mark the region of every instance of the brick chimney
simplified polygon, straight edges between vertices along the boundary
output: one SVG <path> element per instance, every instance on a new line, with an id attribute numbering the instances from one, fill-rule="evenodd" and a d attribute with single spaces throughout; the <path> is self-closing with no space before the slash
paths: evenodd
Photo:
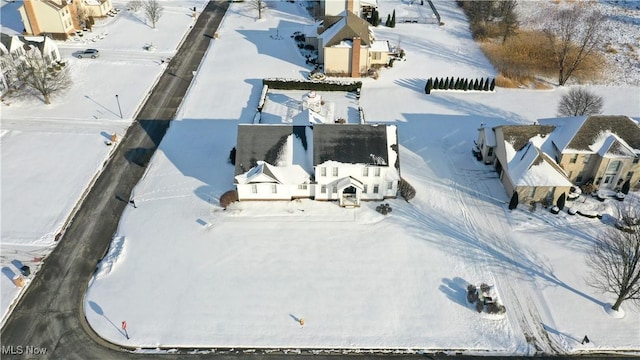
<path id="1" fill-rule="evenodd" d="M 40 35 L 41 33 L 40 27 L 38 23 L 36 14 L 34 6 L 32 0 L 24 0 L 23 6 L 29 23 L 29 27 L 32 35 Z M 28 31 L 29 29 L 27 29 L 27 33 Z"/>
<path id="2" fill-rule="evenodd" d="M 352 41 L 351 64 L 351 78 L 360 78 L 360 59 L 361 41 L 361 37 L 354 37 Z"/>
<path id="3" fill-rule="evenodd" d="M 346 0 L 346 9 L 351 12 L 354 12 L 354 7 L 353 0 Z"/>

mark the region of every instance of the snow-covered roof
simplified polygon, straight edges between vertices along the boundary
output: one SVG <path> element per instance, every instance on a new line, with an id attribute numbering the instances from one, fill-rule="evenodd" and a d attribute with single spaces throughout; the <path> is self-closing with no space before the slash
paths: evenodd
<path id="1" fill-rule="evenodd" d="M 256 166 L 252 168 L 247 172 L 236 176 L 235 179 L 238 184 L 265 183 L 290 184 L 298 184 L 309 183 L 311 177 L 300 165 L 282 166 L 273 166 L 263 161 L 258 161 Z"/>
<path id="2" fill-rule="evenodd" d="M 339 15 L 341 19 L 328 26 L 318 37 L 322 40 L 323 46 L 328 47 L 340 44 L 342 46 L 347 46 L 346 40 L 350 40 L 356 37 L 360 37 L 362 45 L 366 46 L 370 45 L 369 23 L 355 15 L 353 12 L 345 10 Z"/>
<path id="3" fill-rule="evenodd" d="M 605 145 L 603 134 L 610 134 L 615 135 L 617 140 L 625 146 L 636 150 L 640 149 L 640 129 L 635 121 L 627 116 L 607 115 L 593 115 L 589 116 L 581 116 L 561 118 L 545 119 L 539 119 L 540 124 L 557 126 L 551 135 L 553 143 L 561 153 L 570 152 L 576 152 L 599 153 L 606 150 L 602 150 L 602 146 Z"/>
<path id="4" fill-rule="evenodd" d="M 391 52 L 391 48 L 389 42 L 385 40 L 376 40 L 371 43 L 370 49 L 373 51 L 380 52 Z"/>
<path id="5" fill-rule="evenodd" d="M 540 150 L 540 146 L 549 139 L 538 136 L 533 138 L 521 149 L 517 151 L 512 147 L 510 143 L 506 142 L 507 154 L 511 155 L 508 159 L 508 172 L 515 186 L 572 186 L 572 183 L 567 179 L 566 175 L 549 156 Z"/>

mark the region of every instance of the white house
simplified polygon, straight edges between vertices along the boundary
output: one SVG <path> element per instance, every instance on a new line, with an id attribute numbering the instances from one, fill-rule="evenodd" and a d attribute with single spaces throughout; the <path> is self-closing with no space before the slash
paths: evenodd
<path id="1" fill-rule="evenodd" d="M 53 65 L 60 61 L 61 57 L 56 43 L 50 38 L 46 36 L 33 36 L 11 35 L 0 33 L 0 92 L 3 96 L 8 89 L 8 84 L 11 80 L 12 74 L 8 73 L 12 67 L 11 64 L 20 60 L 21 57 L 31 52 L 36 52 L 41 55 L 46 65 Z"/>
<path id="2" fill-rule="evenodd" d="M 397 128 L 393 125 L 347 124 L 309 124 L 307 125 L 238 125 L 235 165 L 235 180 L 239 200 L 289 200 L 297 198 L 311 198 L 316 200 L 337 201 L 342 206 L 359 206 L 362 200 L 379 200 L 396 197 L 400 175 L 399 169 Z"/>

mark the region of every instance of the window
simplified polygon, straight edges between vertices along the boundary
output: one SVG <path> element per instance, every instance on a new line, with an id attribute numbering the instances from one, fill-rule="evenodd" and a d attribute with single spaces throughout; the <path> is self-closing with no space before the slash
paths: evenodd
<path id="1" fill-rule="evenodd" d="M 321 172 L 320 170 L 321 176 L 326 176 L 326 169 L 325 167 L 321 167 Z"/>
<path id="2" fill-rule="evenodd" d="M 582 173 L 584 172 L 580 172 L 576 178 L 575 182 L 579 184 L 582 183 L 584 174 Z"/>
<path id="3" fill-rule="evenodd" d="M 332 188 L 332 193 L 337 194 L 337 185 L 333 185 Z"/>
<path id="4" fill-rule="evenodd" d="M 374 171 L 374 175 L 377 177 L 379 177 L 381 172 L 379 167 L 376 167 Z"/>
<path id="5" fill-rule="evenodd" d="M 634 173 L 635 172 L 629 171 L 631 172 L 628 172 L 626 176 L 626 180 L 627 180 L 631 179 Z"/>
<path id="6" fill-rule="evenodd" d="M 373 186 L 373 193 L 376 194 L 379 192 L 379 184 L 378 186 L 377 184 Z"/>
<path id="7" fill-rule="evenodd" d="M 364 167 L 363 170 L 363 174 L 361 174 L 365 177 L 368 177 L 369 169 L 368 167 Z"/>
<path id="8" fill-rule="evenodd" d="M 487 156 L 492 156 L 493 154 L 493 147 L 489 147 L 488 150 Z"/>
<path id="9" fill-rule="evenodd" d="M 307 190 L 307 184 L 299 184 L 298 187 L 299 190 Z"/>
<path id="10" fill-rule="evenodd" d="M 591 154 L 585 154 L 583 159 L 583 163 L 586 164 L 588 163 L 591 157 Z"/>
<path id="11" fill-rule="evenodd" d="M 367 193 L 368 189 L 368 188 L 367 184 L 364 184 L 363 187 L 363 191 L 361 191 L 365 194 Z"/>
<path id="12" fill-rule="evenodd" d="M 274 194 L 278 193 L 277 192 L 277 186 L 276 184 L 272 184 L 271 187 L 271 192 Z"/>
<path id="13" fill-rule="evenodd" d="M 393 188 L 393 182 L 388 182 L 387 189 L 388 190 L 392 190 Z"/>
<path id="14" fill-rule="evenodd" d="M 638 164 L 636 163 L 640 162 L 640 158 L 636 157 L 635 159 L 634 157 L 633 164 Z"/>
<path id="15" fill-rule="evenodd" d="M 574 156 L 570 159 L 570 163 L 575 163 L 577 162 L 578 154 L 574 154 Z"/>
<path id="16" fill-rule="evenodd" d="M 333 167 L 332 170 L 332 176 L 337 177 L 338 175 L 338 167 Z"/>
<path id="17" fill-rule="evenodd" d="M 618 160 L 616 161 L 614 161 L 610 162 L 607 168 L 606 172 L 610 173 L 614 173 L 618 171 L 620 169 L 621 165 L 622 162 Z"/>
<path id="18" fill-rule="evenodd" d="M 327 185 L 322 185 L 321 188 L 321 193 L 326 194 L 327 191 L 326 186 Z"/>
<path id="19" fill-rule="evenodd" d="M 372 58 L 372 60 L 381 60 L 382 57 L 380 52 L 371 52 Z"/>
<path id="20" fill-rule="evenodd" d="M 51 51 L 51 57 L 53 60 L 54 61 L 58 60 L 57 56 L 55 52 L 56 51 Z"/>
<path id="21" fill-rule="evenodd" d="M 536 187 L 532 187 L 529 195 L 529 198 L 533 199 L 535 196 L 536 191 Z"/>
<path id="22" fill-rule="evenodd" d="M 256 184 L 252 184 L 251 187 L 251 193 L 253 194 L 257 194 L 257 186 Z"/>

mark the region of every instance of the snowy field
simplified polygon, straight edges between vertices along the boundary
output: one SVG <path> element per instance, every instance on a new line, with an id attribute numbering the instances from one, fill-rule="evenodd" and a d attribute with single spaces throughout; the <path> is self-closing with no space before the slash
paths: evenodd
<path id="1" fill-rule="evenodd" d="M 598 232 L 606 227 L 601 221 L 521 207 L 510 213 L 506 207 L 507 197 L 493 170 L 472 158 L 471 151 L 479 126 L 529 122 L 555 116 L 556 102 L 568 89 L 535 90 L 499 89 L 494 93 L 422 93 L 427 78 L 438 76 L 488 77 L 496 74 L 470 36 L 464 16 L 453 2 L 435 2 L 446 26 L 427 24 L 398 24 L 395 29 L 376 28 L 378 38 L 402 44 L 408 59 L 382 71 L 379 80 L 365 79 L 360 102 L 368 122 L 389 122 L 399 126 L 401 173 L 418 191 L 410 204 L 399 199 L 388 201 L 394 212 L 384 217 L 373 210 L 378 203 L 367 203 L 359 209 L 341 209 L 336 204 L 309 201 L 237 203 L 224 212 L 218 205 L 219 196 L 233 187 L 233 166 L 226 161 L 235 142 L 237 123 L 252 123 L 265 76 L 302 78 L 310 71 L 289 35 L 311 23 L 301 3 L 271 2 L 264 19 L 258 22 L 247 4 L 232 3 L 218 38 L 213 40 L 187 97 L 150 164 L 147 174 L 134 190 L 137 208 L 127 207 L 109 251 L 90 284 L 85 301 L 85 314 L 93 329 L 111 342 L 142 348 L 198 347 L 399 349 L 404 351 L 445 350 L 500 354 L 571 353 L 612 350 L 639 352 L 640 311 L 625 302 L 619 317 L 607 310 L 614 297 L 596 292 L 585 284 L 585 255 Z M 596 86 L 589 88 L 604 97 L 604 113 L 629 115 L 640 121 L 639 87 L 635 86 Z M 484 282 L 493 285 L 508 312 L 501 318 L 478 314 L 465 303 L 466 284 Z M 601 205 L 586 199 L 580 205 L 614 216 L 618 202 L 608 201 Z M 115 325 L 127 320 L 129 341 Z M 403 5 L 400 1 L 381 1 L 381 9 Z M 579 343 L 586 334 L 592 340 L 588 345 Z"/>
<path id="2" fill-rule="evenodd" d="M 0 309 L 3 321 L 20 291 L 12 282 L 22 265 L 30 266 L 32 273 L 39 268 L 42 258 L 48 254 L 55 245 L 55 237 L 63 230 L 69 216 L 113 149 L 104 144 L 112 134 L 123 135 L 149 91 L 164 69 L 161 60 L 172 56 L 193 21 L 189 7 L 202 8 L 207 2 L 200 0 L 163 1 L 165 10 L 155 30 L 143 22 L 141 12 L 135 13 L 123 10 L 114 18 L 98 20 L 92 32 L 86 32 L 81 40 L 58 41 L 62 58 L 71 69 L 73 85 L 66 93 L 53 97 L 51 105 L 46 105 L 38 97 L 4 98 L 1 105 L 1 143 L 2 221 L 0 235 L 1 296 Z M 2 33 L 17 34 L 23 30 L 18 9 L 22 2 L 1 2 Z M 101 55 L 98 59 L 78 59 L 72 56 L 74 52 L 86 48 L 97 48 Z M 114 7 L 125 9 L 126 1 L 113 1 Z M 143 50 L 144 45 L 152 43 L 156 51 Z"/>

